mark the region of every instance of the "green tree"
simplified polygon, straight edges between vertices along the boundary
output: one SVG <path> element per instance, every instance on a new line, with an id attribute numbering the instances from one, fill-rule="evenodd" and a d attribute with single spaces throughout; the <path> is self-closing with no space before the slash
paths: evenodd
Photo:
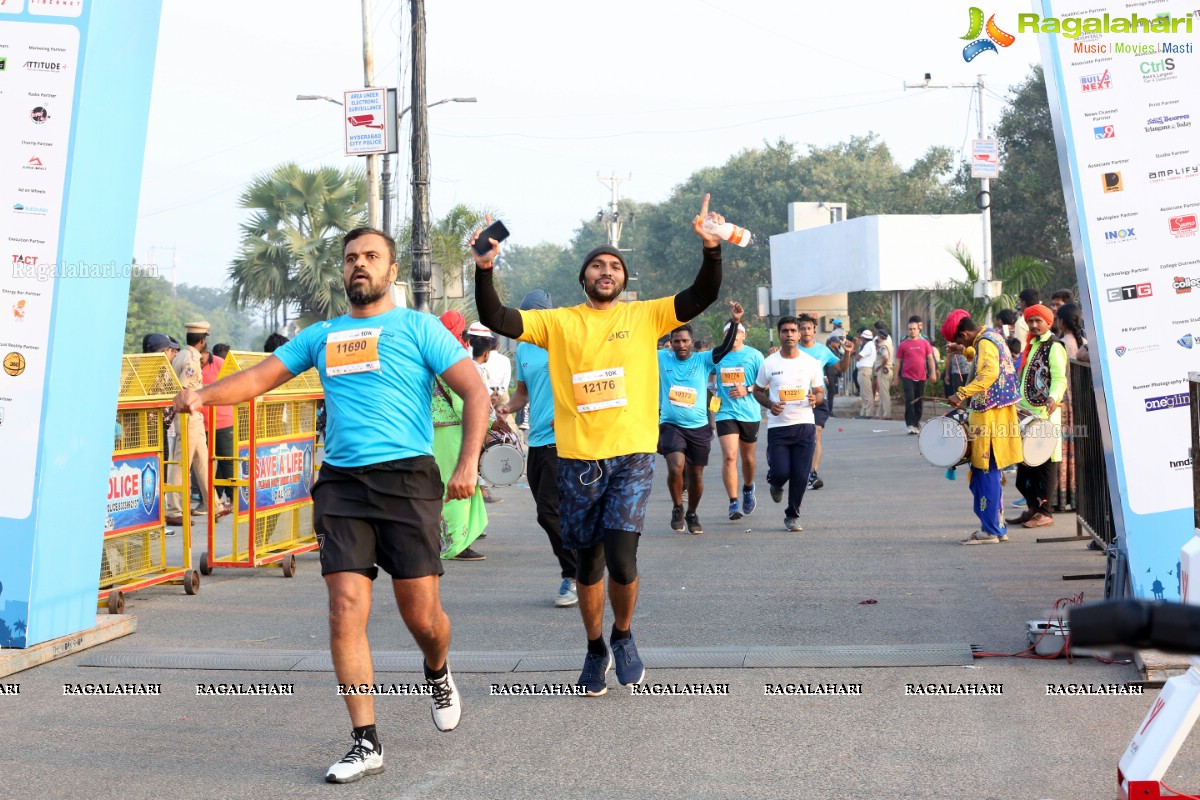
<path id="1" fill-rule="evenodd" d="M 272 312 L 272 328 L 287 322 L 289 310 L 309 319 L 328 319 L 345 312 L 348 307 L 342 276 L 341 235 L 365 223 L 366 180 L 359 169 L 344 170 L 325 166 L 309 171 L 289 162 L 254 178 L 239 198 L 239 206 L 251 210 L 250 219 L 241 225 L 242 237 L 239 253 L 228 269 L 233 304 L 240 309 L 264 303 Z"/>
<path id="2" fill-rule="evenodd" d="M 469 283 L 473 274 L 473 264 L 468 243 L 474 231 L 484 226 L 486 216 L 490 213 L 496 219 L 498 212 L 472 208 L 459 203 L 444 216 L 431 224 L 429 237 L 435 285 L 437 281 L 437 271 L 441 271 L 443 286 L 454 281 L 460 271 L 464 278 L 464 296 L 470 296 Z M 411 243 L 412 237 L 411 219 L 402 225 L 397 237 L 399 276 L 401 281 L 406 282 L 410 280 L 412 265 Z"/>
<path id="3" fill-rule="evenodd" d="M 932 302 L 936 320 L 941 320 L 951 311 L 960 308 L 969 311 L 973 319 L 982 322 L 989 310 L 992 315 L 1005 308 L 1017 308 L 1017 294 L 1027 288 L 1037 288 L 1045 284 L 1053 273 L 1053 267 L 1047 262 L 1027 256 L 1013 256 L 995 265 L 994 279 L 1003 281 L 1003 294 L 988 301 L 973 296 L 975 283 L 979 278 L 979 271 L 970 256 L 960 249 L 954 254 L 964 271 L 964 279 L 940 283 L 930 289 L 914 291 L 910 296 L 919 308 L 928 308 Z M 931 334 L 937 329 L 937 324 L 927 325 L 927 331 Z"/>

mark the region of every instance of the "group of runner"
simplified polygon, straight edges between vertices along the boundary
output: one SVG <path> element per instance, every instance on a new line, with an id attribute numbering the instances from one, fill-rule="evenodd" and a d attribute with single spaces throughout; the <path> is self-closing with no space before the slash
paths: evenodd
<path id="1" fill-rule="evenodd" d="M 693 284 L 669 298 L 620 303 L 629 275 L 618 249 L 602 245 L 587 255 L 577 276 L 586 300 L 572 307 L 551 308 L 547 298 L 528 296 L 519 310 L 502 305 L 492 280 L 499 244 L 474 259 L 479 322 L 522 343 L 518 355 L 518 393 L 501 409 L 508 413 L 531 401 L 530 480 L 539 514 L 564 573 L 557 605 L 572 605 L 577 598 L 588 643 L 578 684 L 590 696 L 604 695 L 612 667 L 621 685 L 640 684 L 646 672 L 631 632 L 639 585 L 637 551 L 651 490 L 656 449 L 667 456 L 674 509 L 699 534 L 696 506 L 702 494 L 693 421 L 707 429 L 707 376 L 716 369 L 723 409 L 716 415 L 731 519 L 754 510 L 754 449 L 763 408 L 768 409 L 768 482 L 773 500 L 780 502 L 787 486 L 786 529 L 800 531 L 799 508 L 819 456 L 825 363 L 846 371 L 853 347 L 840 360 L 814 341 L 815 319 L 784 317 L 778 323 L 781 350 L 765 358 L 745 345 L 741 306 L 733 302 L 721 347 L 708 354 L 694 354 L 688 322 L 716 301 L 722 281 L 721 241 L 702 224 L 724 218 L 708 211 L 708 195 L 690 225 L 702 243 L 701 263 Z M 314 367 L 324 386 L 328 422 L 325 458 L 312 494 L 322 573 L 329 595 L 330 648 L 339 685 L 374 684 L 367 630 L 372 583 L 381 567 L 389 574 L 400 615 L 423 653 L 435 727 L 446 733 L 458 725 L 462 702 L 449 668 L 450 621 L 440 603 L 439 515 L 443 500 L 469 498 L 477 489 L 478 458 L 488 421 L 491 398 L 464 348 L 434 316 L 394 306 L 389 290 L 398 272 L 394 241 L 383 231 L 362 227 L 344 236 L 343 279 L 352 310 L 346 315 L 312 325 L 261 363 L 201 389 L 181 391 L 174 403 L 178 411 L 192 414 L 209 405 L 235 405 L 262 394 Z M 370 694 L 345 695 L 353 733 L 350 751 L 328 769 L 325 780 L 343 784 L 383 770 L 383 753 Z M 461 456 L 444 486 L 432 454 L 431 391 L 437 376 L 463 399 Z M 614 620 L 607 643 L 602 629 L 607 596 Z M 681 511 L 683 473 L 688 476 L 688 512 Z M 658 351 L 658 340 L 671 332 L 672 352 Z M 736 467 L 740 459 L 744 475 L 739 500 Z M 645 377 L 662 373 L 662 385 Z"/>

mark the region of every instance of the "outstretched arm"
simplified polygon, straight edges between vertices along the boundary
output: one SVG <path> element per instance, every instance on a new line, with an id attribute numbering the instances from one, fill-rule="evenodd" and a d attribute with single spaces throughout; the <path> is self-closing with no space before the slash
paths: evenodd
<path id="1" fill-rule="evenodd" d="M 194 413 L 207 406 L 235 405 L 259 396 L 281 385 L 294 377 L 276 356 L 271 355 L 252 367 L 232 374 L 225 378 L 199 390 L 184 389 L 174 397 L 174 407 L 177 412 Z"/>

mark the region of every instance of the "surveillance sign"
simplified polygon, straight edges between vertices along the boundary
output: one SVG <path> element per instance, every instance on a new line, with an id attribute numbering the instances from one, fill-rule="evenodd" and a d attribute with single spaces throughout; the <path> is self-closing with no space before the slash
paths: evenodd
<path id="1" fill-rule="evenodd" d="M 345 153 L 349 156 L 361 156 L 396 152 L 396 133 L 394 101 L 386 88 L 366 88 L 344 92 L 345 126 Z"/>

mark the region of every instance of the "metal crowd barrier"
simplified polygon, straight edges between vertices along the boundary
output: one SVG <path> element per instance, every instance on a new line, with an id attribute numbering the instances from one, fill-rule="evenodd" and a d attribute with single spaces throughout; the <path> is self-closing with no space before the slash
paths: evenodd
<path id="1" fill-rule="evenodd" d="M 216 514 L 208 514 L 208 548 L 200 558 L 200 571 L 207 576 L 215 567 L 243 567 L 281 566 L 284 577 L 292 577 L 297 569 L 295 555 L 318 548 L 313 524 L 311 491 L 318 467 L 317 406 L 324 396 L 316 370 L 307 371 L 261 397 L 234 407 L 233 428 L 234 478 L 225 480 L 215 478 L 217 455 L 210 448 L 209 498 L 215 497 L 215 487 L 232 487 L 234 496 L 231 536 L 218 538 Z M 256 365 L 269 354 L 231 350 L 225 359 L 218 379 Z"/>
<path id="2" fill-rule="evenodd" d="M 183 446 L 170 463 L 164 449 L 167 440 L 163 414 L 181 388 L 168 359 L 163 353 L 123 356 L 112 464 L 110 471 L 106 521 L 101 564 L 99 603 L 113 613 L 123 613 L 125 593 L 161 583 L 181 583 L 189 596 L 198 592 L 200 580 L 191 563 L 190 488 L 190 468 L 181 469 L 182 485 L 166 485 L 165 464 L 175 463 L 187 453 L 187 416 L 180 414 L 175 423 L 182 428 Z M 181 491 L 184 517 L 181 563 L 176 565 L 169 564 L 163 506 L 166 491 Z"/>
<path id="3" fill-rule="evenodd" d="M 1092 537 L 1107 548 L 1117 543 L 1100 425 L 1092 380 L 1092 372 L 1090 363 L 1071 360 L 1069 370 L 1073 418 L 1071 434 L 1074 447 L 1075 500 L 1079 533 Z"/>

